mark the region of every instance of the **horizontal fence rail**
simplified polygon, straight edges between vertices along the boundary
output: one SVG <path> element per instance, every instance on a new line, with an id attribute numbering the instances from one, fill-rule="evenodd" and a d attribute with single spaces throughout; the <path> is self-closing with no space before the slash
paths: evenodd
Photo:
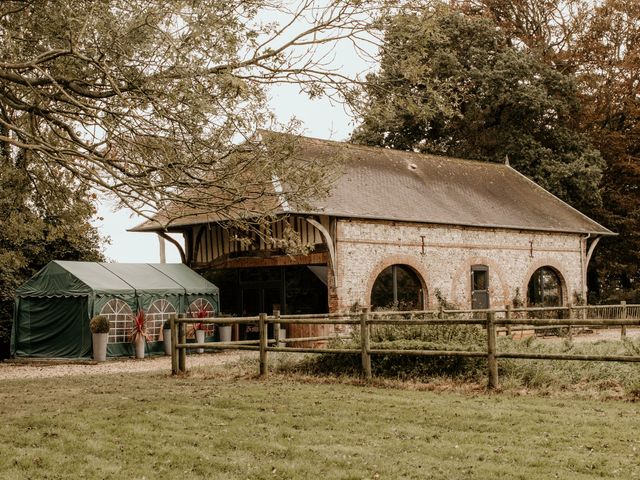
<path id="1" fill-rule="evenodd" d="M 640 362 L 640 355 L 590 355 L 523 352 L 498 352 L 496 337 L 500 331 L 512 335 L 512 328 L 517 331 L 548 329 L 563 329 L 570 338 L 574 329 L 583 327 L 598 328 L 620 328 L 623 339 L 628 326 L 640 326 L 640 305 L 626 305 L 623 301 L 620 305 L 513 308 L 474 310 L 452 310 L 444 309 L 423 311 L 371 312 L 367 309 L 357 312 L 310 315 L 291 315 L 281 316 L 277 311 L 271 316 L 264 314 L 248 317 L 178 318 L 174 316 L 170 319 L 172 363 L 172 374 L 186 372 L 186 355 L 188 349 L 202 349 L 219 350 L 230 349 L 259 351 L 259 375 L 266 376 L 268 369 L 268 352 L 312 353 L 317 354 L 352 354 L 361 356 L 363 378 L 372 379 L 372 356 L 383 355 L 406 355 L 428 357 L 470 357 L 487 359 L 489 388 L 498 387 L 498 358 L 545 360 L 623 362 Z M 457 350 L 382 349 L 371 343 L 371 328 L 386 325 L 414 326 L 418 327 L 452 325 L 473 325 L 481 327 L 486 331 L 487 339 L 486 347 L 483 351 Z M 334 325 L 347 326 L 359 332 L 360 344 L 358 348 L 290 346 L 294 344 L 342 340 L 353 337 L 343 334 L 323 335 L 295 338 L 280 338 L 281 325 Z M 187 342 L 187 328 L 188 324 L 219 325 L 258 325 L 259 338 L 255 340 L 238 340 L 226 342 L 213 342 L 195 343 Z M 273 327 L 273 337 L 268 337 L 268 325 Z"/>

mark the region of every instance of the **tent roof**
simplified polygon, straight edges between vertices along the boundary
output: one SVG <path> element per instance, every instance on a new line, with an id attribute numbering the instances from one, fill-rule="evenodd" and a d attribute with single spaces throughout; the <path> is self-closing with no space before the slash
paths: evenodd
<path id="1" fill-rule="evenodd" d="M 20 297 L 85 296 L 94 293 L 98 295 L 113 294 L 111 295 L 144 293 L 161 294 L 214 294 L 218 292 L 218 288 L 183 264 L 152 264 L 52 261 L 18 289 L 16 295 Z"/>

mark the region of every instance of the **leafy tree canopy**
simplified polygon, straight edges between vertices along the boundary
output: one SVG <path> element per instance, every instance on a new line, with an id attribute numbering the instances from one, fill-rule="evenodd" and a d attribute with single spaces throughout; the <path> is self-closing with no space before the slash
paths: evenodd
<path id="1" fill-rule="evenodd" d="M 36 1 L 15 0 L 0 2 L 0 126 L 0 141 L 22 150 L 30 157 L 29 167 L 37 165 L 39 170 L 29 173 L 49 175 L 59 171 L 71 174 L 76 181 L 114 194 L 122 203 L 147 216 L 171 203 L 177 212 L 183 207 L 195 211 L 224 213 L 245 201 L 266 196 L 274 175 L 288 178 L 289 201 L 316 192 L 319 165 L 260 155 L 260 148 L 236 163 L 232 157 L 242 140 L 251 139 L 257 126 L 268 127 L 275 122 L 266 105 L 266 85 L 293 82 L 310 95 L 349 93 L 350 80 L 331 68 L 332 44 L 362 40 L 372 16 L 380 13 L 370 0 L 302 0 L 298 2 L 263 0 L 58 0 Z"/>
<path id="2" fill-rule="evenodd" d="M 588 136 L 591 142 L 600 152 L 606 163 L 600 187 L 603 204 L 586 212 L 594 218 L 620 235 L 600 242 L 590 266 L 589 279 L 592 300 L 609 301 L 624 299 L 633 302 L 640 301 L 640 146 L 640 112 L 638 108 L 638 86 L 640 82 L 640 5 L 636 0 L 598 0 L 590 3 L 580 0 L 474 0 L 465 5 L 465 9 L 491 17 L 507 34 L 511 43 L 523 45 L 539 54 L 547 64 L 574 77 L 582 107 L 577 128 Z"/>
<path id="3" fill-rule="evenodd" d="M 14 159 L 5 154 L 0 153 L 0 358 L 8 357 L 8 347 L 12 316 L 13 301 L 16 288 L 53 259 L 103 261 L 101 247 L 103 240 L 90 222 L 95 214 L 92 195 L 66 172 L 60 171 L 45 182 L 35 181 L 31 173 L 39 167 L 28 168 L 24 154 L 18 154 Z"/>
<path id="4" fill-rule="evenodd" d="M 362 123 L 353 133 L 352 140 L 361 143 L 504 163 L 506 156 L 515 168 L 574 206 L 582 208 L 601 204 L 598 189 L 603 162 L 598 151 L 590 145 L 588 138 L 574 130 L 580 111 L 576 87 L 571 77 L 564 75 L 537 56 L 514 46 L 490 18 L 467 15 L 438 4 L 433 8 L 425 8 L 397 15 L 384 23 L 384 44 L 380 52 L 380 71 L 369 76 L 364 89 L 366 96 L 362 110 Z"/>
<path id="5" fill-rule="evenodd" d="M 579 81 L 584 108 L 581 123 L 582 127 L 591 137 L 594 145 L 600 150 L 607 164 L 601 186 L 603 206 L 591 212 L 593 216 L 619 234 L 617 238 L 607 240 L 598 249 L 593 267 L 597 274 L 598 284 L 594 285 L 599 291 L 601 300 L 624 299 L 634 302 L 640 301 L 640 106 L 639 102 L 640 68 L 640 4 L 633 0 L 607 0 L 593 10 L 588 27 L 583 30 L 576 40 L 573 56 L 578 67 L 576 74 Z"/>

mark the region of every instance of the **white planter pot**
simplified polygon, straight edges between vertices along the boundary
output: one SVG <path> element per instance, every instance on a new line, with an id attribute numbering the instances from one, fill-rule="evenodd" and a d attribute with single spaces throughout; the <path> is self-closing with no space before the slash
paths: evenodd
<path id="1" fill-rule="evenodd" d="M 163 331 L 163 338 L 165 355 L 171 355 L 171 331 L 170 329 L 166 329 L 164 330 Z"/>
<path id="2" fill-rule="evenodd" d="M 286 339 L 286 330 L 285 328 L 281 328 L 280 330 L 279 337 L 280 340 Z M 280 347 L 285 347 L 286 345 L 287 344 L 283 342 L 279 342 L 277 346 Z"/>
<path id="3" fill-rule="evenodd" d="M 101 362 L 106 361 L 106 357 L 108 338 L 108 333 L 92 333 L 93 359 L 96 361 Z"/>
<path id="4" fill-rule="evenodd" d="M 134 341 L 135 349 L 135 358 L 139 359 L 143 359 L 145 355 L 145 338 L 142 336 L 137 336 L 135 343 Z"/>
<path id="5" fill-rule="evenodd" d="M 197 330 L 195 331 L 196 343 L 204 343 L 205 339 L 205 331 L 203 330 Z M 196 352 L 200 354 L 204 353 L 204 349 L 202 348 L 198 348 Z"/>
<path id="6" fill-rule="evenodd" d="M 219 334 L 220 342 L 230 342 L 232 337 L 232 326 L 230 325 L 222 325 L 224 326 L 219 326 Z"/>

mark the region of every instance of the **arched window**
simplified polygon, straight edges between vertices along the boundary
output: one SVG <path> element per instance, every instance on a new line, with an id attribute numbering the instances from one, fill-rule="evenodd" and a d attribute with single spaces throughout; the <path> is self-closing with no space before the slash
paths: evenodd
<path id="1" fill-rule="evenodd" d="M 176 310 L 171 303 L 164 299 L 158 299 L 153 302 L 148 309 L 145 316 L 146 320 L 146 331 L 151 337 L 151 341 L 158 341 L 161 333 L 164 322 L 169 320 L 172 314 L 176 314 Z"/>
<path id="2" fill-rule="evenodd" d="M 371 307 L 375 309 L 388 308 L 400 310 L 421 310 L 423 307 L 423 292 L 422 283 L 416 272 L 406 265 L 392 265 L 381 272 L 376 279 L 371 292 Z"/>
<path id="3" fill-rule="evenodd" d="M 215 311 L 213 307 L 210 302 L 203 298 L 198 298 L 192 302 L 189 306 L 187 311 L 187 315 L 192 318 L 196 318 L 206 313 L 208 317 L 212 317 L 215 315 Z M 204 313 L 199 313 L 203 311 Z"/>
<path id="4" fill-rule="evenodd" d="M 527 305 L 533 307 L 549 307 L 560 306 L 563 304 L 561 279 L 558 273 L 551 267 L 546 266 L 538 269 L 534 272 L 529 281 L 527 292 Z"/>
<path id="5" fill-rule="evenodd" d="M 215 316 L 215 312 L 214 308 L 209 301 L 203 298 L 198 298 L 192 302 L 189 306 L 187 310 L 187 315 L 192 318 L 207 318 Z M 207 324 L 205 329 L 206 335 L 212 335 L 214 327 L 212 324 Z"/>
<path id="6" fill-rule="evenodd" d="M 133 314 L 131 309 L 127 303 L 119 299 L 112 299 L 105 304 L 101 310 L 100 314 L 106 316 L 109 321 L 110 329 L 108 337 L 108 343 L 125 343 L 130 341 L 129 335 L 132 327 L 133 319 Z"/>

